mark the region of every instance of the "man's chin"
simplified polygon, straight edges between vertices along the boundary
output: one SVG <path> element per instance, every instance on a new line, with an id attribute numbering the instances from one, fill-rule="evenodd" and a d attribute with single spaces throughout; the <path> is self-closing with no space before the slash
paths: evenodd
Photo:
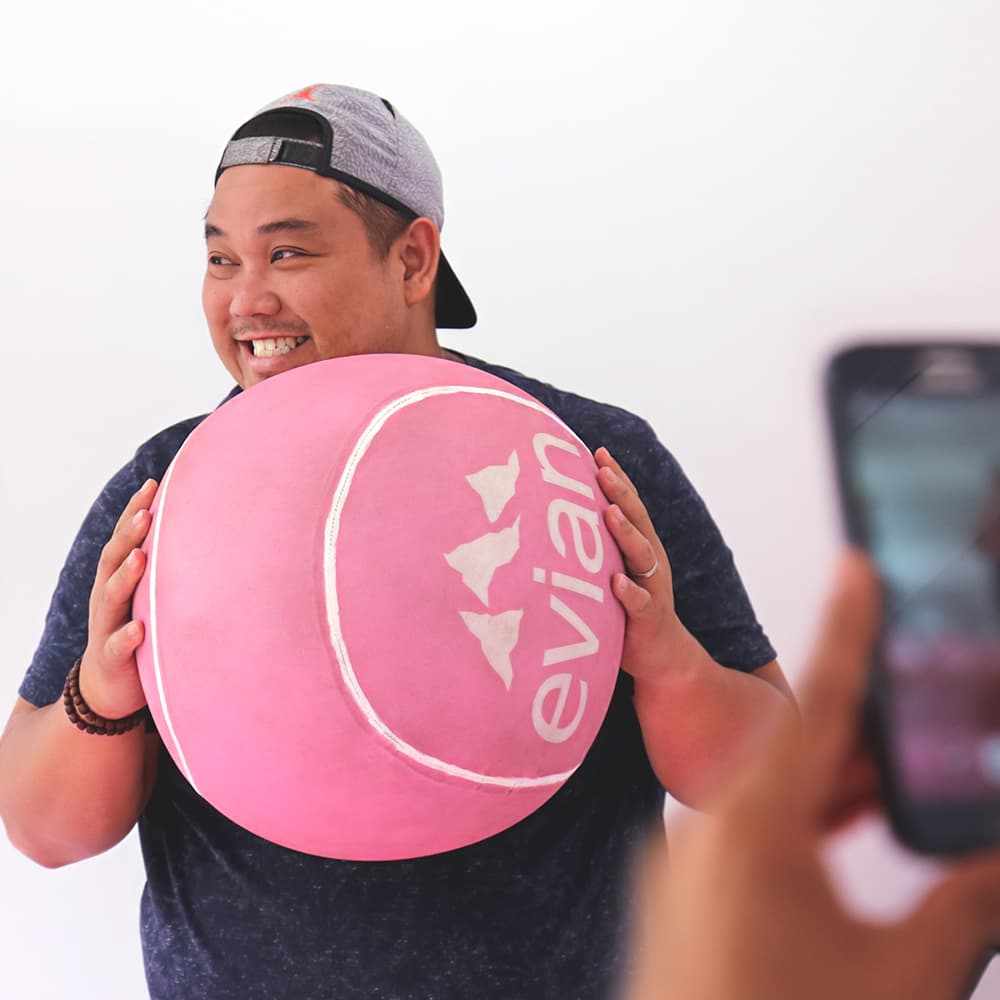
<path id="1" fill-rule="evenodd" d="M 300 347 L 287 353 L 264 357 L 255 356 L 247 352 L 240 360 L 240 384 L 246 388 L 272 377 L 319 360 L 314 351 L 308 349 L 310 341 Z"/>

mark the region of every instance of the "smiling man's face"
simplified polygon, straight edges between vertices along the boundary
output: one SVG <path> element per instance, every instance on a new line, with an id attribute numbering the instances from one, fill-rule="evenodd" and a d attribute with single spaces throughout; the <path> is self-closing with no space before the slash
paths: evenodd
<path id="1" fill-rule="evenodd" d="M 221 175 L 206 217 L 207 266 L 203 290 L 203 306 L 216 352 L 234 378 L 244 389 L 274 374 L 318 360 L 364 353 L 428 353 L 426 338 L 416 335 L 404 292 L 406 266 L 399 255 L 391 252 L 384 261 L 372 250 L 362 219 L 338 199 L 333 182 L 306 169 L 275 165 L 248 165 L 229 168 Z"/>

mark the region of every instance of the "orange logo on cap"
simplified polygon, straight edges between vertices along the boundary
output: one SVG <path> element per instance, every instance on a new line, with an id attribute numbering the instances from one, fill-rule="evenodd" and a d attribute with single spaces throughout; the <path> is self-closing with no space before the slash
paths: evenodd
<path id="1" fill-rule="evenodd" d="M 312 101 L 313 99 L 312 92 L 322 84 L 315 84 L 306 87 L 300 91 L 292 95 L 293 100 L 298 99 Z"/>

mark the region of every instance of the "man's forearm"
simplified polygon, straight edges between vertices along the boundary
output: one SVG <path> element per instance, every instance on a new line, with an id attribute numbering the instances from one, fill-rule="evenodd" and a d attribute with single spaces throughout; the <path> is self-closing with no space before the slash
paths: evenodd
<path id="1" fill-rule="evenodd" d="M 795 710 L 789 697 L 781 688 L 751 673 L 725 668 L 716 663 L 687 630 L 681 630 L 675 664 L 658 676 L 635 679 L 635 706 L 648 756 L 661 783 L 678 801 L 697 807 L 705 803 L 722 778 L 781 712 Z"/>
<path id="2" fill-rule="evenodd" d="M 158 737 L 147 735 L 142 725 L 120 736 L 91 735 L 73 726 L 60 703 L 38 709 L 20 699 L 0 741 L 0 814 L 12 844 L 29 857 L 46 867 L 57 867 L 101 853 L 120 841 L 131 829 L 145 805 L 155 777 Z"/>

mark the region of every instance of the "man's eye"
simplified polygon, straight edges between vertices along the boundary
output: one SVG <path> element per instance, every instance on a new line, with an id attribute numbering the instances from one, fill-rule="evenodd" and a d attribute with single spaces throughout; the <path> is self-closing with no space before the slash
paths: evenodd
<path id="1" fill-rule="evenodd" d="M 303 255 L 302 251 L 297 250 L 290 248 L 281 248 L 273 251 L 271 255 L 271 261 L 275 262 Z"/>
<path id="2" fill-rule="evenodd" d="M 223 255 L 214 253 L 208 255 L 208 263 L 212 266 L 223 266 L 232 265 L 233 261 Z"/>

